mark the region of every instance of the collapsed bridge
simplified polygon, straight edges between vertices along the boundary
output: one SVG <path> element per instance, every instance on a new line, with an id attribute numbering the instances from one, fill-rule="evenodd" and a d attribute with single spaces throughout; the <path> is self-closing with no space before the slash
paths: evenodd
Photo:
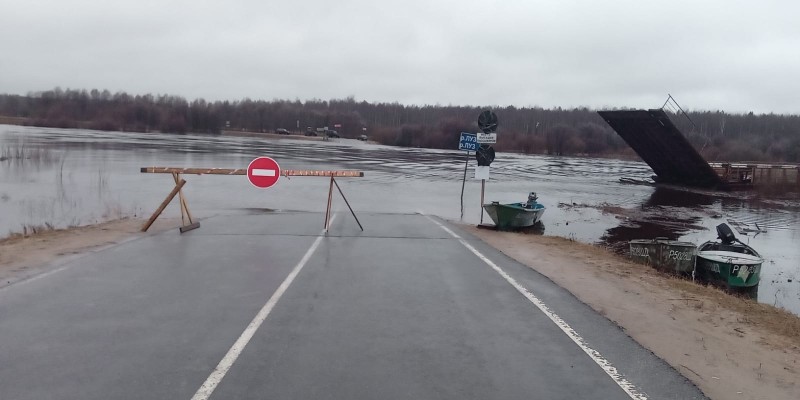
<path id="1" fill-rule="evenodd" d="M 663 109 L 643 110 L 598 111 L 599 114 L 648 165 L 652 168 L 656 175 L 659 183 L 677 184 L 705 188 L 718 188 L 724 186 L 724 183 L 716 172 L 701 156 L 672 122 Z"/>
<path id="2" fill-rule="evenodd" d="M 663 109 L 640 110 L 598 111 L 598 113 L 653 170 L 657 176 L 653 178 L 659 183 L 663 183 L 713 189 L 748 189 L 756 187 L 796 190 L 800 187 L 800 164 L 768 164 L 751 162 L 729 163 L 709 163 L 699 154 L 682 133 L 673 123 Z"/>

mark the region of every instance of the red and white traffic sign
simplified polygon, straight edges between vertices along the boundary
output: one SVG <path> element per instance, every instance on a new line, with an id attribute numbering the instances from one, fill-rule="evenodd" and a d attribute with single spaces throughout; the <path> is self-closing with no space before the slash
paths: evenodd
<path id="1" fill-rule="evenodd" d="M 279 165 L 274 159 L 267 157 L 259 157 L 250 162 L 248 167 L 247 174 L 249 181 L 255 186 L 261 188 L 267 188 L 276 184 L 280 177 L 281 173 Z"/>

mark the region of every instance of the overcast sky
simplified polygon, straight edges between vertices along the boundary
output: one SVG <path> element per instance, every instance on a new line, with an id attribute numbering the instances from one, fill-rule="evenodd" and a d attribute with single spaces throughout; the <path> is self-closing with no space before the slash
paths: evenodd
<path id="1" fill-rule="evenodd" d="M 132 94 L 163 93 L 208 100 L 344 98 L 351 95 L 360 100 L 413 104 L 657 108 L 672 94 L 685 109 L 737 112 L 800 113 L 800 1 L 611 1 L 487 1 L 283 0 L 189 0 L 0 0 L 0 92 L 21 94 L 55 88 L 104 89 Z"/>

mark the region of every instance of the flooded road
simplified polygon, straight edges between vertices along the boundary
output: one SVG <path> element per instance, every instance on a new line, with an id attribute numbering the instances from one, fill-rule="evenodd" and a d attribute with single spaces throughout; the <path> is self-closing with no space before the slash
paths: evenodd
<path id="1" fill-rule="evenodd" d="M 365 172 L 365 177 L 337 179 L 356 212 L 414 213 L 420 211 L 457 221 L 461 218 L 460 197 L 465 157 L 463 152 L 389 147 L 342 139 L 330 142 L 221 136 L 149 134 L 0 126 L 0 237 L 42 226 L 62 227 L 87 224 L 128 215 L 148 217 L 172 188 L 170 175 L 139 173 L 141 166 L 243 168 L 256 156 L 273 156 L 284 169 L 357 169 Z M 663 237 L 699 243 L 716 238 L 715 226 L 728 220 L 759 227 L 767 232 L 737 236 L 765 256 L 758 301 L 780 306 L 800 315 L 800 201 L 797 197 L 778 198 L 749 193 L 703 193 L 621 184 L 619 178 L 647 179 L 653 173 L 645 163 L 615 160 L 538 156 L 498 153 L 486 186 L 486 201 L 523 201 L 531 190 L 539 193 L 539 201 L 547 207 L 540 232 L 624 250 L 629 239 Z M 325 178 L 296 177 L 283 179 L 272 189 L 256 189 L 242 176 L 187 176 L 184 190 L 193 215 L 201 218 L 245 208 L 256 209 L 324 211 L 329 183 Z M 473 180 L 469 168 L 465 192 L 464 222 L 473 224 L 481 221 L 480 182 Z M 166 215 L 181 215 L 175 202 L 168 207 Z M 347 209 L 338 196 L 333 199 L 336 209 Z"/>

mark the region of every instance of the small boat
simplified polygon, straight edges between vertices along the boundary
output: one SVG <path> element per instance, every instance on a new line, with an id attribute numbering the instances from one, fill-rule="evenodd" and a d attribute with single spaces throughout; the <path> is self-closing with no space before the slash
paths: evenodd
<path id="1" fill-rule="evenodd" d="M 754 249 L 738 240 L 728 225 L 724 223 L 716 226 L 719 241 L 709 241 L 702 244 L 698 247 L 696 263 L 696 277 L 709 283 L 716 284 L 733 291 L 741 291 L 756 297 L 760 276 L 761 267 L 764 260 Z"/>
<path id="2" fill-rule="evenodd" d="M 540 219 L 545 210 L 544 206 L 537 202 L 538 197 L 535 192 L 530 192 L 527 202 L 521 203 L 517 203 L 501 204 L 496 201 L 482 205 L 496 225 L 497 229 L 502 230 L 527 227 L 535 225 Z"/>

